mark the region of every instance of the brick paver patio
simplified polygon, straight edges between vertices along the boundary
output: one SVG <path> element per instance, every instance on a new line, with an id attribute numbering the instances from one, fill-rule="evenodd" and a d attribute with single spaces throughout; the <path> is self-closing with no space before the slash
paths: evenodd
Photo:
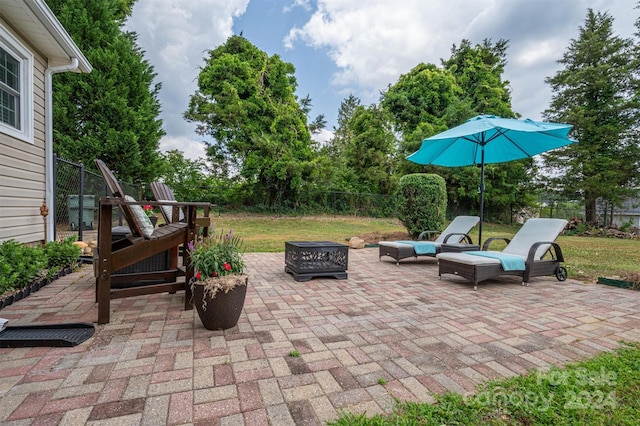
<path id="1" fill-rule="evenodd" d="M 438 280 L 436 259 L 423 258 L 396 266 L 392 259 L 378 261 L 377 249 L 350 250 L 348 280 L 320 279 L 297 283 L 284 270 L 284 253 L 251 253 L 246 255 L 250 284 L 239 326 L 223 332 L 204 330 L 195 311 L 182 311 L 182 294 L 161 294 L 112 301 L 111 324 L 97 326 L 93 338 L 74 348 L 32 348 L 0 349 L 0 424 L 120 424 L 318 425 L 337 418 L 342 410 L 372 414 L 391 410 L 394 399 L 432 401 L 432 393 L 448 390 L 469 394 L 481 382 L 584 359 L 617 347 L 620 341 L 640 341 L 640 292 L 570 281 L 561 283 L 552 278 L 535 278 L 529 287 L 522 287 L 513 276 L 481 284 L 475 293 L 470 283 L 451 275 Z M 97 318 L 91 265 L 60 279 L 32 295 L 0 311 L 0 317 L 10 319 L 10 325 L 73 322 L 94 322 Z M 295 349 L 301 354 L 296 359 L 288 354 Z"/>

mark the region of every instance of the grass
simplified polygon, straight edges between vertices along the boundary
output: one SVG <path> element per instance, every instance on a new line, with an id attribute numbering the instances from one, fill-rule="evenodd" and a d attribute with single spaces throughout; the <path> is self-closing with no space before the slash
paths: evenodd
<path id="1" fill-rule="evenodd" d="M 215 228 L 218 232 L 233 229 L 234 234 L 242 236 L 247 252 L 275 252 L 284 251 L 284 241 L 307 240 L 325 240 L 345 243 L 350 237 L 356 236 L 362 238 L 369 244 L 388 239 L 408 238 L 406 230 L 397 219 L 381 218 L 365 218 L 349 216 L 280 216 L 237 214 L 223 214 L 212 218 Z M 571 278 L 590 283 L 595 283 L 598 277 L 617 277 L 640 272 L 640 240 L 596 237 L 561 236 L 557 240 L 561 247 L 566 261 L 565 265 Z M 517 231 L 519 226 L 511 225 L 483 224 L 483 240 L 493 237 L 512 237 Z M 477 227 L 470 233 L 474 241 L 478 241 L 478 231 Z M 505 245 L 498 242 L 490 247 L 500 250 Z"/>
<path id="2" fill-rule="evenodd" d="M 213 223 L 218 232 L 232 229 L 235 234 L 242 236 L 247 252 L 273 252 L 284 251 L 284 241 L 309 240 L 324 240 L 342 242 L 353 236 L 358 236 L 375 232 L 382 233 L 407 232 L 396 219 L 385 218 L 379 219 L 348 216 L 275 216 L 240 214 L 224 214 L 213 218 Z"/>

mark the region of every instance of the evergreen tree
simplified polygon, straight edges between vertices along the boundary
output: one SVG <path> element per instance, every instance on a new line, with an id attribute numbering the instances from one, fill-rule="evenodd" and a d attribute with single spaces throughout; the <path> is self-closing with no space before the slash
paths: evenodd
<path id="1" fill-rule="evenodd" d="M 159 140 L 164 134 L 159 116 L 160 108 L 157 96 L 161 85 L 152 83 L 155 76 L 153 68 L 144 58 L 144 52 L 136 45 L 136 34 L 122 32 L 122 24 L 131 11 L 134 0 L 106 0 L 94 1 L 72 0 L 47 0 L 48 4 L 95 69 L 89 74 L 61 73 L 53 76 L 54 151 L 60 156 L 71 161 L 80 161 L 91 167 L 95 158 L 100 158 L 113 170 L 120 179 L 147 182 L 156 178 L 159 174 L 160 157 L 158 152 Z"/>
<path id="2" fill-rule="evenodd" d="M 510 93 L 508 87 L 509 81 L 501 79 L 507 62 L 506 57 L 508 41 L 502 39 L 494 44 L 489 40 L 485 39 L 482 44 L 472 46 L 469 40 L 463 39 L 459 47 L 453 46 L 451 51 L 452 55 L 448 60 L 442 61 L 444 68 L 453 74 L 456 82 L 462 90 L 461 103 L 469 107 L 460 109 L 467 117 L 455 115 L 449 118 L 461 122 L 470 117 L 481 114 L 492 114 L 506 118 L 515 118 L 516 114 L 512 111 Z"/>
<path id="3" fill-rule="evenodd" d="M 337 127 L 334 127 L 333 137 L 328 143 L 323 152 L 334 161 L 338 161 L 343 155 L 346 148 L 350 143 L 353 138 L 353 131 L 350 126 L 350 123 L 354 113 L 361 104 L 361 100 L 352 94 L 351 94 L 342 101 L 338 112 L 337 123 Z"/>
<path id="4" fill-rule="evenodd" d="M 423 139 L 445 130 L 450 126 L 447 116 L 453 105 L 456 105 L 463 94 L 452 73 L 434 65 L 421 63 L 412 69 L 409 73 L 401 75 L 397 83 L 388 87 L 381 97 L 381 105 L 394 116 L 395 129 L 401 133 L 403 137 L 400 146 L 400 156 L 405 157 L 418 149 Z M 421 169 L 406 162 L 402 165 L 404 173 L 416 172 Z"/>
<path id="5" fill-rule="evenodd" d="M 596 13 L 589 8 L 584 25 L 579 30 L 579 37 L 572 40 L 559 63 L 564 67 L 552 77 L 546 79 L 553 92 L 550 108 L 545 111 L 545 117 L 552 121 L 565 122 L 574 125 L 572 134 L 579 142 L 544 155 L 545 165 L 553 170 L 558 178 L 552 180 L 552 184 L 573 197 L 583 197 L 587 222 L 596 223 L 596 204 L 599 197 L 618 205 L 627 196 L 637 191 L 640 157 L 640 146 L 630 130 L 637 128 L 637 105 L 632 88 L 634 59 L 631 40 L 615 36 L 612 29 L 613 19 L 608 13 Z"/>
<path id="6" fill-rule="evenodd" d="M 252 204 L 270 208 L 295 207 L 301 202 L 301 196 L 312 187 L 317 170 L 305 110 L 298 104 L 294 93 L 297 85 L 292 64 L 282 61 L 278 55 L 270 56 L 241 36 L 232 36 L 222 45 L 211 51 L 198 77 L 198 90 L 191 96 L 188 108 L 184 116 L 189 121 L 197 123 L 198 134 L 212 137 L 214 141 L 208 148 L 207 155 L 216 161 L 230 163 L 246 183 L 247 197 L 251 199 Z"/>
<path id="7" fill-rule="evenodd" d="M 353 135 L 345 147 L 343 158 L 350 175 L 350 181 L 358 193 L 372 193 L 388 195 L 394 192 L 395 188 L 393 177 L 393 151 L 395 147 L 395 138 L 392 128 L 389 114 L 378 106 L 374 105 L 368 107 L 360 106 L 356 108 L 349 122 L 349 127 Z"/>
<path id="8" fill-rule="evenodd" d="M 322 164 L 319 168 L 323 171 L 322 179 L 316 179 L 325 190 L 343 192 L 356 192 L 357 190 L 352 180 L 352 176 L 344 159 L 346 147 L 352 138 L 352 132 L 349 126 L 349 122 L 355 110 L 361 103 L 360 99 L 351 94 L 347 98 L 343 99 L 338 111 L 337 126 L 333 126 L 333 135 L 331 139 L 318 148 L 318 160 Z"/>

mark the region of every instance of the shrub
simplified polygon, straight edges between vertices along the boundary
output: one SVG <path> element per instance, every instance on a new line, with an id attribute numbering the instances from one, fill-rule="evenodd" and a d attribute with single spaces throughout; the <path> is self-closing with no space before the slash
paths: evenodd
<path id="1" fill-rule="evenodd" d="M 60 269 L 73 264 L 77 261 L 81 253 L 81 248 L 74 243 L 77 237 L 73 236 L 59 242 L 52 241 L 45 244 L 44 250 L 48 260 L 47 268 L 51 271 L 56 272 Z"/>
<path id="2" fill-rule="evenodd" d="M 438 231 L 444 228 L 447 203 L 446 185 L 444 180 L 441 176 L 433 174 L 411 174 L 403 176 L 400 180 L 396 195 L 398 200 L 398 217 L 414 240 L 423 231 Z"/>
<path id="3" fill-rule="evenodd" d="M 8 290 L 15 289 L 19 289 L 36 280 L 47 267 L 47 258 L 42 246 L 29 246 L 21 244 L 13 240 L 9 240 L 0 245 L 0 289 Z"/>
<path id="4" fill-rule="evenodd" d="M 72 265 L 77 261 L 81 253 L 81 249 L 74 244 L 75 237 L 71 237 L 61 242 L 50 242 L 43 246 L 31 246 L 20 243 L 14 240 L 9 240 L 0 244 L 0 295 L 6 292 L 21 289 L 47 274 L 52 275 L 64 267 Z"/>

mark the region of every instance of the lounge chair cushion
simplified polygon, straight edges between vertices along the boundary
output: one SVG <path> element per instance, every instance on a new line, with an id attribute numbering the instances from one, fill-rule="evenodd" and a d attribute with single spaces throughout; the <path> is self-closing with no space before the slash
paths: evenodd
<path id="1" fill-rule="evenodd" d="M 130 207 L 135 217 L 135 219 L 138 223 L 141 229 L 142 235 L 146 238 L 150 238 L 154 231 L 154 227 L 151 221 L 144 211 L 141 205 L 131 205 Z M 132 196 L 125 195 L 125 201 L 130 202 L 137 202 Z"/>
<path id="2" fill-rule="evenodd" d="M 400 241 L 380 241 L 379 244 L 380 245 L 397 248 L 413 248 L 413 245 L 408 244 L 399 242 Z"/>
<path id="3" fill-rule="evenodd" d="M 543 242 L 554 241 L 562 232 L 566 225 L 567 221 L 563 219 L 533 218 L 526 221 L 522 227 L 514 236 L 507 246 L 502 252 L 508 254 L 514 254 L 526 258 L 532 245 L 536 242 Z M 546 244 L 540 246 L 536 251 L 534 259 L 539 261 L 549 249 L 550 245 Z"/>
<path id="4" fill-rule="evenodd" d="M 457 216 L 442 233 L 441 232 L 434 242 L 439 245 L 445 242 L 445 240 L 449 234 L 453 233 L 462 234 L 468 234 L 472 228 L 476 226 L 479 221 L 479 216 Z M 465 235 L 452 235 L 447 241 L 447 243 L 461 243 Z"/>
<path id="5" fill-rule="evenodd" d="M 492 258 L 468 254 L 468 252 L 457 253 L 451 252 L 441 253 L 436 256 L 439 259 L 447 260 L 468 265 L 475 265 L 500 264 L 500 260 L 496 258 Z"/>
<path id="6" fill-rule="evenodd" d="M 160 207 L 162 208 L 164 212 L 166 217 L 172 222 L 172 218 L 173 206 L 164 205 Z M 179 210 L 179 219 L 180 221 L 184 220 L 184 214 L 180 208 Z M 168 203 L 176 203 L 176 201 L 174 200 L 158 200 L 159 202 Z"/>

